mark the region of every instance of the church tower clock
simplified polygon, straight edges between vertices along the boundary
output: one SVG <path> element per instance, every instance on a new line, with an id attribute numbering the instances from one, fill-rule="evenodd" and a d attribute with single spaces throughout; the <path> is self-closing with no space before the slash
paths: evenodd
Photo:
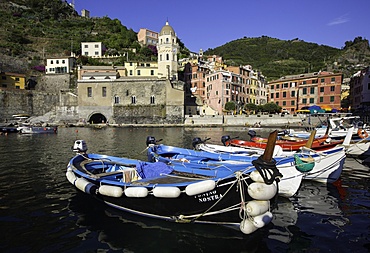
<path id="1" fill-rule="evenodd" d="M 169 25 L 168 20 L 162 28 L 159 34 L 157 46 L 158 58 L 158 76 L 161 78 L 165 77 L 166 79 L 175 80 L 179 79 L 177 74 L 178 68 L 178 62 L 177 55 L 179 47 L 177 41 L 176 35 L 173 28 Z"/>

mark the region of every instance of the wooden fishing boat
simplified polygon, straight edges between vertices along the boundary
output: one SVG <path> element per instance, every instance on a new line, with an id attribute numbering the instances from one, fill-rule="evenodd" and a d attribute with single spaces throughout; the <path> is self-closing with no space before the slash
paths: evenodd
<path id="1" fill-rule="evenodd" d="M 260 137 L 256 136 L 254 131 L 249 131 L 248 133 L 251 137 L 251 141 L 229 138 L 230 139 L 224 138 L 223 142 L 225 146 L 232 145 L 230 146 L 245 147 L 262 148 L 263 150 L 266 146 L 267 138 Z M 311 148 L 312 149 L 317 151 L 324 150 L 334 147 L 339 144 L 343 143 L 343 139 L 339 140 L 333 140 L 327 136 L 323 136 L 325 137 L 315 138 L 312 143 Z M 308 139 L 297 138 L 299 139 L 292 140 L 278 139 L 275 144 L 281 146 L 284 151 L 297 151 L 303 147 L 307 145 Z"/>
<path id="2" fill-rule="evenodd" d="M 352 144 L 351 140 L 353 131 L 352 127 L 348 131 L 343 143 L 329 149 L 318 151 L 310 148 L 313 142 L 316 131 L 312 131 L 310 136 L 305 146 L 296 151 L 283 151 L 280 146 L 276 145 L 273 154 L 274 159 L 277 161 L 277 167 L 283 175 L 282 183 L 288 176 L 286 171 L 279 168 L 279 161 L 288 159 L 286 157 L 294 157 L 296 170 L 303 174 L 303 179 L 316 181 L 326 183 L 331 183 L 336 181 L 340 177 L 343 167 L 344 161 Z M 225 146 L 211 144 L 207 144 L 206 141 L 201 141 L 200 138 L 195 138 L 193 145 L 195 149 L 220 154 L 233 154 L 232 159 L 237 160 L 242 159 L 242 160 L 251 155 L 251 153 L 256 154 L 263 152 L 263 149 L 243 147 Z M 224 140 L 229 138 L 224 136 L 220 139 L 224 142 Z M 296 157 L 300 154 L 299 159 Z"/>
<path id="3" fill-rule="evenodd" d="M 210 166 L 215 166 L 227 168 L 229 170 L 237 170 L 243 168 L 252 166 L 253 162 L 257 160 L 264 151 L 261 149 L 257 151 L 249 150 L 248 151 L 244 149 L 245 152 L 240 148 L 236 154 L 235 147 L 226 147 L 233 149 L 231 152 L 209 152 L 209 150 L 195 150 L 171 146 L 162 144 L 158 144 L 154 137 L 150 136 L 147 139 L 147 144 L 148 148 L 147 152 L 149 161 L 160 161 L 169 164 L 180 164 L 190 167 L 197 168 L 202 167 L 206 168 Z M 298 190 L 302 180 L 305 175 L 301 170 L 297 169 L 295 159 L 293 155 L 287 156 L 276 156 L 277 154 L 276 148 L 272 147 L 272 153 L 277 168 L 282 175 L 282 178 L 280 178 L 278 195 L 285 197 L 292 197 Z M 302 154 L 304 153 L 298 155 L 297 160 L 304 160 L 312 156 L 309 154 Z M 315 160 L 308 162 L 308 166 L 312 168 L 314 166 Z M 276 147 L 281 150 L 280 146 L 274 146 Z"/>
<path id="4" fill-rule="evenodd" d="M 244 234 L 249 234 L 270 222 L 272 218 L 270 210 L 270 200 L 274 199 L 277 193 L 278 177 L 269 177 L 267 184 L 264 180 L 265 174 L 274 169 L 271 156 L 271 151 L 268 147 L 265 152 L 254 165 L 237 170 L 230 170 L 224 167 L 211 166 L 207 168 L 198 168 L 184 165 L 168 164 L 160 162 L 146 162 L 134 159 L 124 158 L 100 154 L 87 153 L 86 143 L 82 140 L 76 140 L 73 147 L 77 155 L 71 159 L 67 167 L 66 177 L 70 183 L 83 192 L 92 195 L 98 199 L 115 208 L 135 214 L 160 219 L 182 223 L 202 223 L 232 226 L 237 226 Z"/>

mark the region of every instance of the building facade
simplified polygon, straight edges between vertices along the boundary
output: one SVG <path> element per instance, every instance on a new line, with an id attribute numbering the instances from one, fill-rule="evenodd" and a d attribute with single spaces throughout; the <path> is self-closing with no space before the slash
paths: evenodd
<path id="1" fill-rule="evenodd" d="M 10 89 L 25 89 L 26 83 L 26 76 L 22 74 L 7 72 L 0 72 L 0 86 L 1 88 Z"/>
<path id="2" fill-rule="evenodd" d="M 65 57 L 63 58 L 51 58 L 47 59 L 47 63 L 45 67 L 45 73 L 48 74 L 60 74 L 71 73 L 74 69 L 76 66 L 76 58 L 74 57 Z"/>
<path id="3" fill-rule="evenodd" d="M 297 75 L 284 76 L 277 80 L 271 81 L 268 84 L 269 87 L 268 102 L 273 102 L 292 113 L 294 113 L 303 107 L 317 105 L 323 108 L 329 108 L 339 110 L 341 109 L 341 93 L 342 87 L 341 87 L 343 78 L 342 73 L 336 73 L 324 71 L 319 71 L 321 72 L 308 73 Z"/>
<path id="4" fill-rule="evenodd" d="M 350 96 L 349 94 L 350 100 L 351 110 L 356 111 L 365 110 L 369 111 L 370 109 L 370 67 L 367 67 L 353 75 L 350 80 Z"/>
<path id="5" fill-rule="evenodd" d="M 158 32 L 153 31 L 145 28 L 141 28 L 138 33 L 137 35 L 139 43 L 142 45 L 146 46 L 151 45 L 156 46 L 158 42 Z"/>
<path id="6" fill-rule="evenodd" d="M 102 42 L 81 42 L 81 55 L 88 57 L 99 58 L 101 58 L 104 54 L 106 50 L 106 48 L 103 44 Z"/>
<path id="7" fill-rule="evenodd" d="M 158 77 L 158 62 L 125 62 L 124 64 L 125 72 L 125 76 L 132 77 L 137 76 L 135 77 L 140 77 L 144 76 L 149 77 Z"/>

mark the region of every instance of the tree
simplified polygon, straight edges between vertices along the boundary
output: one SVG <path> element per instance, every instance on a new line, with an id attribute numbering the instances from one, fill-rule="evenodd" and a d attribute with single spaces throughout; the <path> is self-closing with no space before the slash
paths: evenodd
<path id="1" fill-rule="evenodd" d="M 280 112 L 282 108 L 275 103 L 271 102 L 270 103 L 264 104 L 262 108 L 262 111 L 269 112 L 269 113 L 273 113 Z"/>
<path id="2" fill-rule="evenodd" d="M 244 109 L 250 112 L 258 110 L 257 109 L 257 105 L 253 103 L 248 103 L 250 104 L 246 104 L 244 107 Z"/>
<path id="3" fill-rule="evenodd" d="M 225 105 L 225 110 L 230 111 L 234 111 L 236 107 L 235 103 L 230 101 L 231 102 L 227 102 Z"/>

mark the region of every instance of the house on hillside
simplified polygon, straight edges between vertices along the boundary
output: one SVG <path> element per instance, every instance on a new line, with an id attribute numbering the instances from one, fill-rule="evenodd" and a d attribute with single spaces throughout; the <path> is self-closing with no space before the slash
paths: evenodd
<path id="1" fill-rule="evenodd" d="M 64 74 L 73 72 L 76 66 L 76 58 L 74 57 L 60 57 L 58 58 L 49 58 L 47 59 L 47 63 L 45 69 L 46 74 Z"/>
<path id="2" fill-rule="evenodd" d="M 14 73 L 8 72 L 0 72 L 0 86 L 1 88 L 12 89 L 25 89 L 26 80 L 26 76 L 23 74 Z"/>
<path id="3" fill-rule="evenodd" d="M 103 44 L 102 42 L 81 42 L 81 55 L 88 57 L 99 58 L 101 58 L 104 54 L 106 50 L 106 48 Z"/>

